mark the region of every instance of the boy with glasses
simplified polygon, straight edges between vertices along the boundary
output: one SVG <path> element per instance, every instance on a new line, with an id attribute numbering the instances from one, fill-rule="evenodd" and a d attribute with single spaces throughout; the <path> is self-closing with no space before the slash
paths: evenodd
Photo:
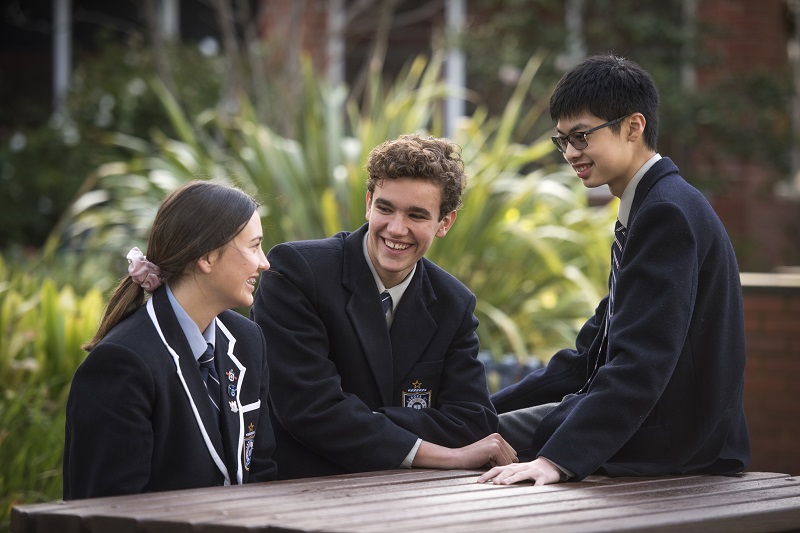
<path id="1" fill-rule="evenodd" d="M 749 438 L 742 405 L 745 346 L 741 289 L 736 258 L 724 227 L 703 195 L 682 179 L 672 161 L 656 153 L 659 96 L 651 76 L 638 65 L 619 56 L 591 56 L 563 76 L 550 99 L 550 113 L 557 126 L 553 142 L 587 188 L 606 185 L 620 201 L 612 253 L 609 292 L 579 332 L 575 348 L 558 351 L 545 367 L 491 397 L 500 417 L 500 434 L 516 449 L 521 463 L 495 467 L 478 479 L 503 485 L 530 479 L 541 485 L 598 474 L 614 476 L 648 476 L 695 473 L 731 474 L 742 471 L 749 464 Z"/>

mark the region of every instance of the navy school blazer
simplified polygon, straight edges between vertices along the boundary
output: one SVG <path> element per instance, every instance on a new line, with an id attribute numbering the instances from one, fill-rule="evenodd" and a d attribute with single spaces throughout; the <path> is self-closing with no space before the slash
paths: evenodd
<path id="1" fill-rule="evenodd" d="M 281 477 L 289 478 L 398 468 L 418 438 L 451 448 L 467 445 L 497 430 L 498 419 L 490 401 L 484 369 L 477 357 L 479 348 L 474 311 L 476 298 L 461 282 L 425 258 L 417 263 L 416 272 L 395 311 L 392 328 L 387 328 L 376 284 L 363 254 L 362 244 L 367 224 L 353 233 L 341 232 L 327 239 L 284 243 L 273 247 L 267 255 L 272 268 L 263 274 L 250 316 L 262 327 L 267 343 L 271 379 L 270 399 L 276 438 L 275 456 Z"/>
<path id="2" fill-rule="evenodd" d="M 679 176 L 677 167 L 667 158 L 662 158 L 648 171 L 638 185 L 629 218 L 626 241 L 617 278 L 615 315 L 609 327 L 608 362 L 599 368 L 587 391 L 561 400 L 565 395 L 578 392 L 586 384 L 598 358 L 608 297 L 604 298 L 577 335 L 576 348 L 558 351 L 546 366 L 518 383 L 497 393 L 491 398 L 499 413 L 560 400 L 560 405 L 545 418 L 533 434 L 529 450 L 523 450 L 520 460 L 543 456 L 574 472 L 578 480 L 595 473 L 617 476 L 646 476 L 700 472 L 726 474 L 742 471 L 749 464 L 749 438 L 743 407 L 743 383 L 745 363 L 745 339 L 740 278 L 734 252 L 724 227 L 703 195 Z"/>
<path id="3" fill-rule="evenodd" d="M 216 366 L 225 389 L 220 394 L 221 422 L 217 425 L 197 363 L 162 287 L 134 314 L 116 326 L 90 353 L 76 371 L 68 397 L 63 472 L 64 499 L 83 498 L 234 484 L 275 479 L 277 467 L 271 455 L 275 445 L 267 406 L 269 376 L 262 332 L 250 320 L 233 311 L 225 311 L 216 318 Z"/>

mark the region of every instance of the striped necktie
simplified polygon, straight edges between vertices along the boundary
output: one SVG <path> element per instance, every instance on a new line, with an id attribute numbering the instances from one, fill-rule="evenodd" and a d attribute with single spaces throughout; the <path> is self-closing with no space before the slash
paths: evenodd
<path id="1" fill-rule="evenodd" d="M 214 409 L 215 415 L 219 422 L 219 408 L 220 384 L 218 374 L 215 367 L 214 360 L 214 348 L 211 343 L 207 343 L 207 350 L 202 354 L 198 360 L 201 376 L 206 386 L 207 392 Z"/>
<path id="2" fill-rule="evenodd" d="M 614 241 L 611 246 L 611 270 L 608 300 L 604 322 L 603 336 L 601 342 L 594 369 L 584 387 L 578 392 L 581 393 L 586 391 L 598 370 L 602 365 L 608 361 L 608 336 L 609 326 L 614 314 L 614 308 L 617 279 L 618 272 L 626 238 L 627 230 L 618 219 L 615 224 Z"/>
<path id="3" fill-rule="evenodd" d="M 384 291 L 381 295 L 381 300 L 384 314 L 387 314 L 392 305 L 392 299 L 390 294 L 388 291 Z"/>
<path id="4" fill-rule="evenodd" d="M 603 333 L 594 369 L 590 375 L 588 380 L 582 389 L 578 393 L 585 392 L 594 378 L 599 368 L 608 361 L 608 338 L 609 326 L 614 314 L 615 295 L 617 280 L 617 276 L 626 238 L 627 229 L 617 220 L 615 226 L 614 237 L 614 241 L 611 246 L 611 273 L 610 277 L 608 301 L 605 315 Z"/>
<path id="5" fill-rule="evenodd" d="M 613 317 L 615 300 L 615 292 L 617 280 L 617 275 L 624 246 L 626 237 L 626 229 L 618 219 L 615 224 L 614 241 L 612 245 L 611 264 L 611 276 L 609 292 L 608 318 L 607 325 Z"/>

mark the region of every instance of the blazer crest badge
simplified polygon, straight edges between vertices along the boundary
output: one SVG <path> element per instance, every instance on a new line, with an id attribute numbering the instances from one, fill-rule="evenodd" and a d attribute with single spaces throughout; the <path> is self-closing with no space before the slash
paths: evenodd
<path id="1" fill-rule="evenodd" d="M 423 387 L 421 381 L 417 380 L 412 382 L 411 387 L 402 391 L 403 402 L 403 406 L 415 409 L 422 409 L 430 407 L 432 400 L 432 390 Z"/>

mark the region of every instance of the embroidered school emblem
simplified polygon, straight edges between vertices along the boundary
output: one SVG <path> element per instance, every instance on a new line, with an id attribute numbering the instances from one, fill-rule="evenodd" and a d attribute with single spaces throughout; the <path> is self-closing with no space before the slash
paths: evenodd
<path id="1" fill-rule="evenodd" d="M 250 464 L 251 462 L 254 443 L 255 430 L 254 429 L 254 424 L 250 423 L 248 427 L 248 431 L 245 435 L 243 445 L 243 461 L 245 470 L 249 471 Z"/>
<path id="2" fill-rule="evenodd" d="M 412 382 L 411 387 L 403 391 L 402 392 L 404 406 L 415 409 L 422 409 L 430 407 L 432 399 L 432 391 L 422 387 L 422 383 L 418 380 Z"/>

